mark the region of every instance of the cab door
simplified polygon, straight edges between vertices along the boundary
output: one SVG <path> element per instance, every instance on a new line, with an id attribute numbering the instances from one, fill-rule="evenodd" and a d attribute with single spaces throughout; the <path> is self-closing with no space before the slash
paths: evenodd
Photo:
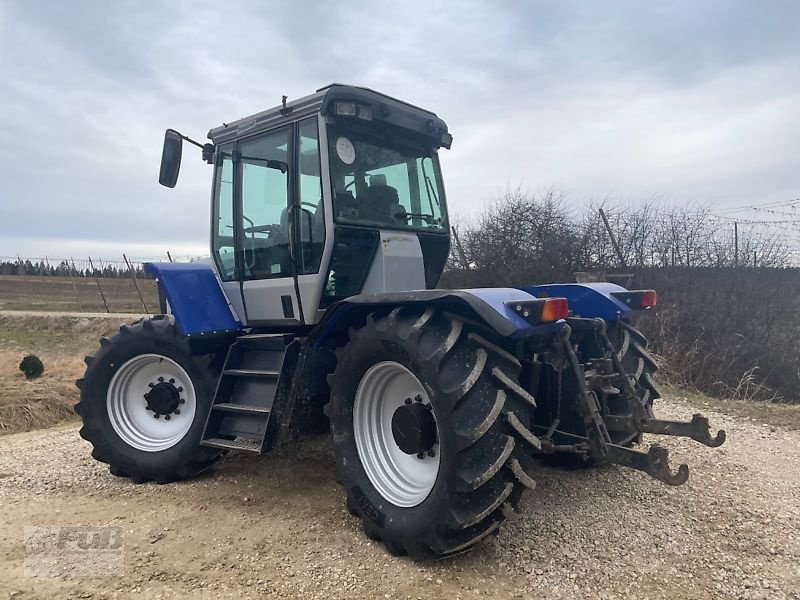
<path id="1" fill-rule="evenodd" d="M 316 117 L 248 138 L 220 149 L 217 171 L 214 256 L 226 294 L 242 320 L 249 326 L 287 328 L 315 322 L 321 289 L 319 270 L 326 240 Z M 235 251 L 229 246 L 235 239 Z M 298 302 L 298 290 L 303 296 Z"/>
<path id="2" fill-rule="evenodd" d="M 295 292 L 290 210 L 292 203 L 292 170 L 294 163 L 292 156 L 292 126 L 286 127 L 238 142 L 235 159 L 238 185 L 238 224 L 237 255 L 244 308 L 248 325 L 285 325 L 300 324 L 300 315 Z"/>

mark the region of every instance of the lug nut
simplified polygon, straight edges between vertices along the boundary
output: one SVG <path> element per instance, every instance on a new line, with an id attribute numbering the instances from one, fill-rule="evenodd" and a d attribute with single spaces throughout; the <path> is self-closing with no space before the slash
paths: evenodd
<path id="1" fill-rule="evenodd" d="M 158 377 L 158 382 L 164 382 L 164 378 L 162 377 Z"/>
<path id="2" fill-rule="evenodd" d="M 424 453 L 421 452 L 417 454 L 417 458 L 421 460 L 423 460 L 425 457 Z"/>
<path id="3" fill-rule="evenodd" d="M 178 387 L 177 390 L 179 393 L 182 392 L 183 392 L 183 388 L 182 387 Z"/>
<path id="4" fill-rule="evenodd" d="M 184 404 L 185 403 L 185 399 L 183 399 L 181 398 L 179 402 L 180 404 Z"/>
<path id="5" fill-rule="evenodd" d="M 180 414 L 180 410 L 176 408 L 174 411 L 175 416 Z"/>
<path id="6" fill-rule="evenodd" d="M 175 379 L 174 378 L 170 378 L 169 381 L 170 384 L 174 384 L 175 383 Z"/>
<path id="7" fill-rule="evenodd" d="M 419 394 L 415 396 L 415 400 L 420 403 L 423 402 L 423 398 L 421 394 Z"/>
<path id="8" fill-rule="evenodd" d="M 406 405 L 410 405 L 412 402 L 411 398 L 406 398 L 404 402 Z"/>
<path id="9" fill-rule="evenodd" d="M 170 418 L 171 418 L 169 414 L 168 414 L 164 416 L 165 420 L 170 420 Z"/>
<path id="10" fill-rule="evenodd" d="M 435 451 L 432 449 L 428 451 L 427 454 L 430 457 L 435 457 L 436 455 Z"/>
<path id="11" fill-rule="evenodd" d="M 158 419 L 160 415 L 157 413 L 156 413 L 153 415 L 155 419 Z"/>
<path id="12" fill-rule="evenodd" d="M 147 406 L 146 404 L 146 410 L 150 411 L 153 410 L 149 407 L 149 403 Z"/>
<path id="13" fill-rule="evenodd" d="M 148 387 L 151 388 L 155 387 L 154 386 L 154 383 L 150 382 L 149 384 L 148 382 Z"/>

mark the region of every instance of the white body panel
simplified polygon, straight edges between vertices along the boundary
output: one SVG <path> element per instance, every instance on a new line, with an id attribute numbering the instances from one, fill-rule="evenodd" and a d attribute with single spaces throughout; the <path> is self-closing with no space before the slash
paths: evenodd
<path id="1" fill-rule="evenodd" d="M 362 290 L 363 294 L 371 294 L 419 290 L 425 290 L 424 260 L 418 237 L 412 233 L 381 230 L 380 235 L 380 243 Z"/>

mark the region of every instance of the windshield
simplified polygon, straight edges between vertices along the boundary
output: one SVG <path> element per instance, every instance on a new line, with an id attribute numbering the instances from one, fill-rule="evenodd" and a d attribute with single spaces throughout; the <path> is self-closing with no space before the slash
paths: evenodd
<path id="1" fill-rule="evenodd" d="M 336 222 L 375 226 L 392 229 L 407 229 L 440 231 L 448 227 L 438 159 L 434 151 L 404 146 L 329 125 L 328 140 L 335 215 Z"/>

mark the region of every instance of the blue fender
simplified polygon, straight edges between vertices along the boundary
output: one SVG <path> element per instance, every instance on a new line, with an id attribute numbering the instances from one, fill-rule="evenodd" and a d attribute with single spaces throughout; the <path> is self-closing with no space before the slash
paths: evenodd
<path id="1" fill-rule="evenodd" d="M 634 309 L 612 296 L 612 292 L 626 292 L 626 288 L 612 283 L 602 282 L 594 283 L 551 284 L 521 288 L 526 292 L 536 295 L 541 298 L 550 297 L 564 297 L 568 299 L 571 316 L 590 318 L 601 318 L 610 322 L 625 318 L 638 311 Z"/>
<path id="2" fill-rule="evenodd" d="M 191 336 L 217 334 L 237 331 L 242 328 L 241 324 L 234 316 L 213 270 L 210 265 L 203 263 L 144 263 L 145 272 L 154 275 L 168 303 L 177 328 L 184 335 Z"/>
<path id="3" fill-rule="evenodd" d="M 414 305 L 436 306 L 445 309 L 466 309 L 501 336 L 516 339 L 536 335 L 543 335 L 553 333 L 559 330 L 567 323 L 563 320 L 539 325 L 533 325 L 521 317 L 504 303 L 511 301 L 523 302 L 539 299 L 528 291 L 512 288 L 479 288 L 456 290 L 424 290 L 394 293 L 356 295 L 341 301 L 331 307 L 311 334 L 315 344 L 319 346 L 326 344 L 335 333 L 346 331 L 353 323 L 363 322 L 367 315 L 378 308 Z"/>

